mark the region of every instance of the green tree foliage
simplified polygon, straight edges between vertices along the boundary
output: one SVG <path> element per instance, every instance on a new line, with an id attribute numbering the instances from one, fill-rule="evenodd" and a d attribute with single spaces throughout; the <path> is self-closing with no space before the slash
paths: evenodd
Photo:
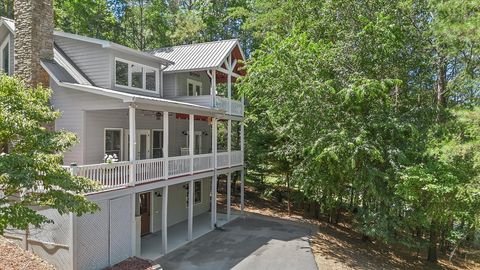
<path id="1" fill-rule="evenodd" d="M 477 225 L 480 211 L 478 157 L 475 153 L 478 146 L 478 111 L 458 111 L 459 107 L 470 108 L 479 106 L 478 19 L 478 1 L 381 1 L 358 2 L 344 1 L 276 1 L 256 0 L 245 25 L 258 47 L 248 62 L 248 76 L 243 82 L 242 89 L 250 103 L 248 117 L 247 140 L 251 148 L 247 158 L 255 163 L 255 168 L 273 168 L 277 160 L 264 158 L 274 153 L 289 162 L 296 188 L 300 190 L 335 222 L 341 211 L 350 210 L 354 217 L 354 222 L 365 237 L 390 242 L 400 242 L 413 247 L 428 247 L 428 259 L 435 262 L 437 243 L 443 249 L 458 242 L 466 232 Z"/>
<path id="2" fill-rule="evenodd" d="M 60 116 L 59 111 L 53 111 L 48 104 L 51 91 L 40 87 L 30 88 L 17 79 L 2 75 L 0 79 L 0 146 L 0 189 L 2 196 L 0 196 L 0 234 L 9 226 L 20 229 L 27 229 L 30 224 L 38 227 L 49 220 L 35 211 L 40 207 L 48 207 L 58 210 L 61 215 L 72 212 L 78 215 L 96 210 L 97 206 L 80 194 L 92 191 L 95 186 L 93 182 L 84 178 L 72 176 L 68 170 L 62 168 L 62 153 L 72 147 L 76 141 L 74 134 L 63 131 L 51 131 L 45 127 L 45 123 L 50 123 Z"/>

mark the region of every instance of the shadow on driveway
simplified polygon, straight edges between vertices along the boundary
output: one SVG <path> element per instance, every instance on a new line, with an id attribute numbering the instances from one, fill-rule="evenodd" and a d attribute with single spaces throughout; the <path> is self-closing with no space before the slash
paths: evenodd
<path id="1" fill-rule="evenodd" d="M 215 230 L 164 256 L 156 261 L 165 270 L 176 269 L 246 269 L 250 270 L 257 269 L 289 269 L 316 270 L 317 268 L 309 243 L 309 239 L 315 232 L 315 227 L 280 219 L 252 214 L 247 214 L 248 216 L 238 218 L 223 227 L 223 230 Z"/>

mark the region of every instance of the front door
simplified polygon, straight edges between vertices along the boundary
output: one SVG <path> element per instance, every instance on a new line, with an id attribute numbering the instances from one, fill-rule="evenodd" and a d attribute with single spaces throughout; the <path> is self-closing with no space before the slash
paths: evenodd
<path id="1" fill-rule="evenodd" d="M 148 130 L 137 130 L 136 135 L 137 136 L 136 141 L 136 159 L 138 160 L 149 159 L 150 157 L 150 131 Z"/>
<path id="2" fill-rule="evenodd" d="M 144 235 L 150 233 L 150 193 L 144 193 L 140 194 L 140 206 L 141 226 L 141 235 Z"/>

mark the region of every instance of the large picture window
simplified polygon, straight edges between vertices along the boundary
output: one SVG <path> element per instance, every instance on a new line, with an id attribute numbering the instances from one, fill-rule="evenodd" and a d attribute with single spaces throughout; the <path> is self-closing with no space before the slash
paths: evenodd
<path id="1" fill-rule="evenodd" d="M 115 60 L 115 85 L 118 87 L 123 87 L 138 90 L 159 93 L 159 88 L 158 81 L 159 71 L 158 69 L 125 60 L 117 58 Z"/>
<path id="2" fill-rule="evenodd" d="M 104 137 L 104 141 L 105 149 L 104 148 L 105 155 L 108 155 L 113 157 L 115 155 L 119 161 L 123 157 L 121 156 L 122 152 L 122 129 L 107 129 L 109 128 L 105 129 Z"/>

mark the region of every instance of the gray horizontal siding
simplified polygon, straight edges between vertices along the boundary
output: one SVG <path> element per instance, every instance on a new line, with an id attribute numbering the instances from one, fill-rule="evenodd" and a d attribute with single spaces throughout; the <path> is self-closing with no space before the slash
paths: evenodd
<path id="1" fill-rule="evenodd" d="M 188 72 L 176 73 L 176 95 L 174 96 L 187 96 L 187 79 L 198 81 L 202 83 L 202 94 L 205 95 L 209 95 L 210 93 L 211 82 L 209 77 L 205 71 L 201 71 L 197 72 Z"/>
<path id="2" fill-rule="evenodd" d="M 79 164 L 85 164 L 85 157 L 83 149 L 88 143 L 84 134 L 84 111 L 87 110 L 103 109 L 115 107 L 126 107 L 127 105 L 118 100 L 93 94 L 87 93 L 81 91 L 63 88 L 52 82 L 51 85 L 53 92 L 51 99 L 52 106 L 61 112 L 61 117 L 55 121 L 55 130 L 66 130 L 75 133 L 79 141 L 72 149 L 64 154 L 64 164 L 76 163 Z"/>
<path id="3" fill-rule="evenodd" d="M 164 72 L 163 77 L 163 97 L 166 98 L 171 98 L 176 96 L 176 74 L 165 74 Z"/>
<path id="4" fill-rule="evenodd" d="M 212 107 L 212 96 L 208 95 L 203 95 L 205 96 L 183 96 L 171 98 L 173 100 L 188 103 L 199 105 L 203 106 Z"/>
<path id="5" fill-rule="evenodd" d="M 99 45 L 58 36 L 54 36 L 55 42 L 76 65 L 91 79 L 96 86 L 107 88 L 111 88 L 111 51 L 107 49 L 103 48 Z"/>

